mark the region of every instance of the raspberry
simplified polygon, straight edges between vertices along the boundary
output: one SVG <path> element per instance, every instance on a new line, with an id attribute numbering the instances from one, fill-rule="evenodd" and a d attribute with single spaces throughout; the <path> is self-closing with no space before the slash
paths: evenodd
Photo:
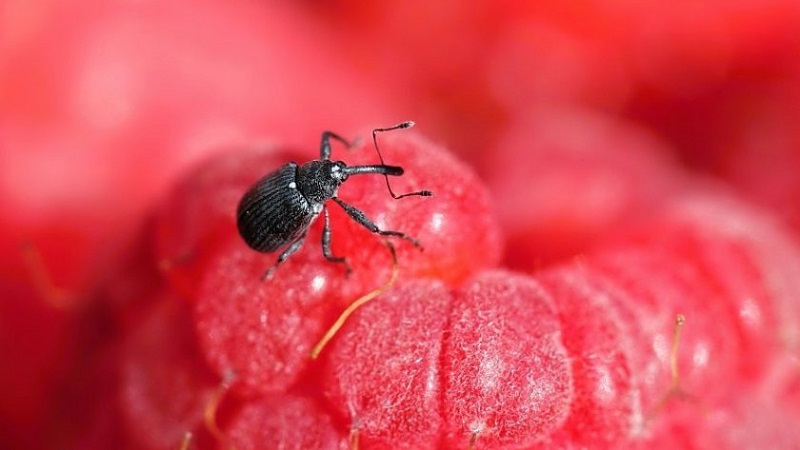
<path id="1" fill-rule="evenodd" d="M 798 22 L 800 7 L 792 0 L 728 2 L 584 2 L 579 9 L 560 2 L 472 2 L 460 10 L 449 3 L 293 5 L 275 2 L 109 3 L 82 8 L 47 0 L 6 7 L 0 30 L 0 238 L 0 363 L 0 448 L 364 448 L 797 448 L 800 395 L 797 357 L 800 346 L 800 250 L 794 237 L 764 212 L 717 193 L 708 183 L 688 183 L 668 157 L 677 153 L 689 169 L 716 175 L 797 227 Z M 470 168 L 413 132 L 383 135 L 385 162 L 405 166 L 406 174 L 391 180 L 397 192 L 430 188 L 435 197 L 390 200 L 382 177 L 355 177 L 341 188 L 341 198 L 361 208 L 382 227 L 419 237 L 424 252 L 398 239 L 398 282 L 354 314 L 316 361 L 306 354 L 347 304 L 384 283 L 393 267 L 385 244 L 332 205 L 334 254 L 347 257 L 356 271 L 350 276 L 320 255 L 318 222 L 305 245 L 266 283 L 257 281 L 278 255 L 254 253 L 237 236 L 232 213 L 244 188 L 287 160 L 316 159 L 319 133 L 327 128 L 348 137 L 354 126 L 393 123 L 411 110 L 424 133 L 446 142 L 470 160 L 496 193 L 494 200 Z M 219 148 L 227 153 L 197 166 L 155 211 L 155 230 L 145 223 L 143 240 L 136 233 L 180 170 Z M 355 164 L 379 162 L 367 138 L 350 151 L 336 146 L 333 157 Z M 29 277 L 17 248 L 29 241 L 42 257 L 45 276 Z M 257 146 L 264 137 L 295 146 Z M 648 135 L 651 131 L 676 147 L 667 147 Z M 505 255 L 498 227 L 509 235 Z M 498 263 L 527 273 L 506 273 Z"/>
<path id="2" fill-rule="evenodd" d="M 307 353 L 347 302 L 377 287 L 376 280 L 387 279 L 391 266 L 388 252 L 380 239 L 351 219 L 335 205 L 331 205 L 332 253 L 348 258 L 355 272 L 347 279 L 342 268 L 325 260 L 319 248 L 321 220 L 311 226 L 306 245 L 277 269 L 272 279 L 264 283 L 260 278 L 277 256 L 260 254 L 246 247 L 241 238 L 227 229 L 218 229 L 209 240 L 214 243 L 203 250 L 210 260 L 194 278 L 201 280 L 197 289 L 195 315 L 200 345 L 206 358 L 220 377 L 232 369 L 237 375 L 236 389 L 264 393 L 282 393 L 294 384 L 308 367 Z M 472 172 L 440 148 L 416 136 L 397 133 L 380 143 L 388 163 L 404 166 L 407 174 L 392 180 L 397 193 L 424 188 L 434 189 L 434 197 L 394 200 L 388 194 L 382 177 L 354 177 L 341 187 L 342 199 L 360 208 L 382 228 L 401 230 L 419 239 L 424 248 L 422 252 L 408 243 L 399 242 L 397 246 L 402 276 L 407 277 L 434 277 L 454 285 L 478 269 L 496 264 L 499 257 L 499 231 L 489 211 L 488 193 Z M 374 151 L 362 147 L 351 150 L 347 159 L 350 164 L 375 163 Z M 215 164 L 204 166 L 212 170 Z"/>

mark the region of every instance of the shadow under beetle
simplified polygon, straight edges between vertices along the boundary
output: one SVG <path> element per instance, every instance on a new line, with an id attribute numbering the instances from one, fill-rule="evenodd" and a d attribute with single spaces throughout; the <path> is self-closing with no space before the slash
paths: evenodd
<path id="1" fill-rule="evenodd" d="M 379 128 L 372 131 L 373 141 L 381 163 L 376 165 L 347 166 L 344 162 L 331 160 L 331 137 L 351 148 L 351 143 L 329 130 L 322 133 L 319 160 L 313 160 L 300 166 L 294 162 L 289 162 L 260 180 L 245 193 L 237 208 L 237 225 L 240 234 L 249 247 L 259 252 L 270 253 L 288 245 L 275 262 L 263 275 L 262 280 L 270 278 L 278 266 L 301 247 L 311 225 L 322 212 L 324 216 L 324 226 L 322 234 L 322 253 L 328 261 L 343 264 L 349 274 L 351 269 L 345 258 L 334 256 L 330 249 L 331 234 L 329 213 L 325 204 L 328 200 L 333 200 L 354 220 L 374 233 L 386 236 L 395 236 L 406 240 L 419 247 L 417 240 L 399 231 L 382 230 L 360 210 L 337 197 L 338 187 L 352 175 L 369 174 L 384 174 L 389 192 L 394 199 L 412 196 L 432 196 L 432 191 L 424 190 L 398 195 L 393 192 L 389 184 L 388 176 L 401 176 L 404 172 L 402 167 L 385 165 L 377 144 L 377 134 L 381 132 L 410 128 L 415 122 L 408 121 L 388 128 Z"/>

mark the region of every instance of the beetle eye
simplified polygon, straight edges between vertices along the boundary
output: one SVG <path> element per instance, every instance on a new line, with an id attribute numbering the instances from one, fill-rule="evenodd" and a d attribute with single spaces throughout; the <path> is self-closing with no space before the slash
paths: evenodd
<path id="1" fill-rule="evenodd" d="M 331 178 L 336 180 L 343 181 L 346 177 L 346 175 L 343 170 L 341 166 L 337 164 L 330 167 L 330 174 Z"/>

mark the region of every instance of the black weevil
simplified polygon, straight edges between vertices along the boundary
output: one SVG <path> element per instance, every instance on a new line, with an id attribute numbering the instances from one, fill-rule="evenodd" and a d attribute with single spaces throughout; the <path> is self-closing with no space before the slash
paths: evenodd
<path id="1" fill-rule="evenodd" d="M 322 237 L 322 249 L 324 257 L 329 261 L 344 264 L 347 271 L 351 270 L 345 258 L 334 256 L 330 247 L 331 237 L 330 220 L 326 202 L 331 199 L 337 204 L 354 220 L 376 234 L 399 237 L 419 247 L 417 240 L 400 231 L 382 230 L 360 210 L 337 197 L 338 187 L 352 175 L 367 174 L 381 174 L 385 177 L 388 190 L 394 199 L 410 196 L 432 196 L 431 191 L 424 190 L 398 195 L 393 192 L 389 184 L 388 176 L 401 176 L 404 172 L 402 167 L 385 165 L 377 144 L 377 134 L 381 132 L 410 128 L 415 122 L 407 121 L 391 127 L 374 129 L 372 133 L 374 142 L 381 164 L 373 165 L 347 166 L 344 162 L 331 160 L 331 137 L 350 147 L 350 143 L 335 133 L 328 131 L 322 133 L 320 149 L 320 159 L 308 162 L 300 166 L 294 162 L 289 162 L 261 179 L 244 194 L 238 206 L 237 224 L 240 235 L 251 249 L 270 254 L 287 245 L 272 267 L 267 270 L 262 279 L 270 278 L 278 266 L 301 247 L 311 225 L 321 213 L 325 216 Z"/>

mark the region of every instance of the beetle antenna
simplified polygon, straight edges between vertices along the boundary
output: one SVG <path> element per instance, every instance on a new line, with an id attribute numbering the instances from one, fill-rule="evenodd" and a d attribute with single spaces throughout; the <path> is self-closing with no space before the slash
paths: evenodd
<path id="1" fill-rule="evenodd" d="M 378 128 L 373 130 L 372 133 L 374 145 L 382 165 L 386 165 L 378 147 L 377 138 L 377 133 L 401 129 L 406 129 L 415 125 L 415 122 L 411 121 L 406 121 L 387 128 Z M 384 177 L 386 182 L 387 188 L 394 199 L 398 199 L 410 196 L 432 196 L 432 192 L 428 190 L 423 190 L 397 195 L 392 190 L 389 182 L 388 175 L 384 174 Z"/>

